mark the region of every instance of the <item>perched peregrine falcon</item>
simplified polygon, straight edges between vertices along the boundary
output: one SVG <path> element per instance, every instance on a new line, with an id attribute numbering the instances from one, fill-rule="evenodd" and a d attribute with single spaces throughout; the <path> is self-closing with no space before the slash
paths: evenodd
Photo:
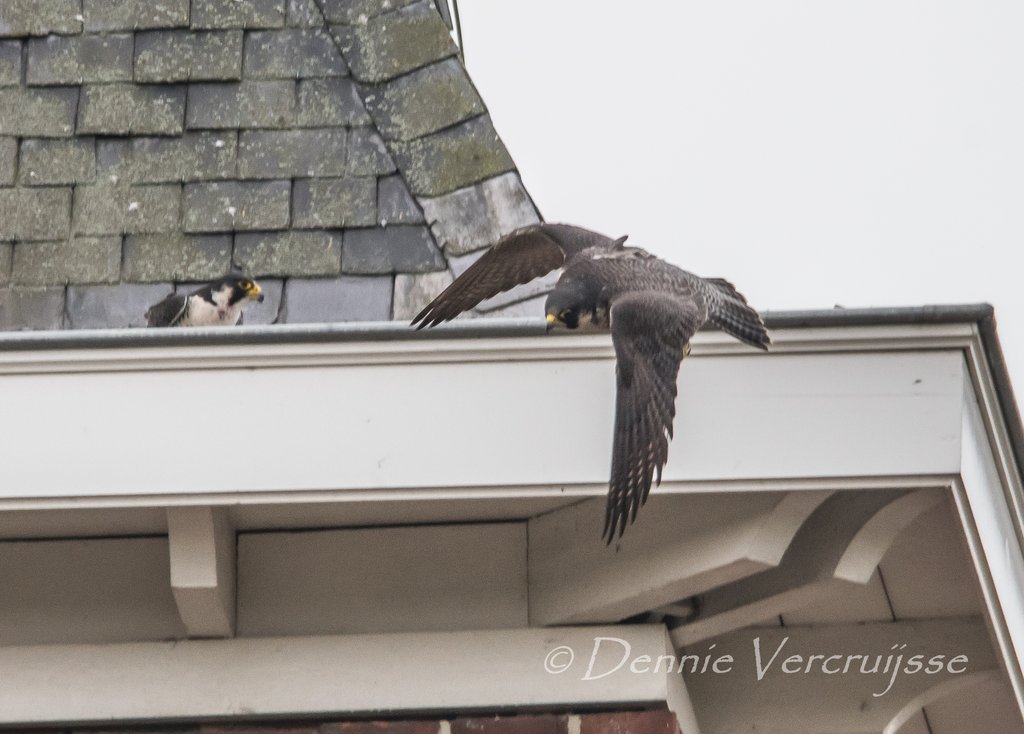
<path id="1" fill-rule="evenodd" d="M 148 309 L 146 315 L 149 327 L 184 326 L 202 326 L 235 325 L 240 322 L 244 307 L 251 301 L 262 302 L 264 298 L 260 286 L 249 278 L 234 276 L 211 283 L 186 296 L 180 293 L 172 294 Z"/>
<path id="2" fill-rule="evenodd" d="M 623 533 L 647 498 L 653 479 L 659 483 L 673 429 L 678 370 L 694 333 L 708 321 L 745 343 L 766 351 L 771 341 L 760 316 L 728 281 L 715 278 L 705 279 L 670 264 L 641 249 L 625 246 L 625 236 L 616 240 L 579 227 L 562 224 L 540 224 L 522 228 L 501 239 L 417 315 L 412 323 L 420 328 L 445 322 L 492 296 L 560 268 L 564 269 L 545 306 L 547 323 L 573 329 L 584 327 L 610 330 L 616 355 L 617 395 L 611 471 L 603 537 L 609 542 Z"/>

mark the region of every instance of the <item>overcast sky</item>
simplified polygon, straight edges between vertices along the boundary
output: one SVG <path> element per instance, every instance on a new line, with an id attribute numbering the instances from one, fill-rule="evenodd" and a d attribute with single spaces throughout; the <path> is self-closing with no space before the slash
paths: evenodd
<path id="1" fill-rule="evenodd" d="M 730 0 L 709 2 L 652 0 L 460 0 L 467 66 L 545 219 L 581 224 L 632 241 L 697 274 L 729 277 L 759 308 L 820 308 L 989 301 L 993 304 L 1019 401 L 1024 387 L 1024 4 L 1017 0 Z"/>

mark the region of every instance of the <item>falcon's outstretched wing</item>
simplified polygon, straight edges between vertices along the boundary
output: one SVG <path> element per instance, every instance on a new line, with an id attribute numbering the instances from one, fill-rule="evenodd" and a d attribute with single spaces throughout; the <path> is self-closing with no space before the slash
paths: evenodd
<path id="1" fill-rule="evenodd" d="M 164 327 L 175 326 L 181 319 L 186 309 L 187 299 L 186 295 L 182 293 L 175 293 L 168 296 L 163 300 L 149 308 L 145 314 L 150 327 Z"/>
<path id="2" fill-rule="evenodd" d="M 514 287 L 531 281 L 563 266 L 576 255 L 590 248 L 610 250 L 622 242 L 583 228 L 561 224 L 539 224 L 522 228 L 504 237 L 474 263 L 415 317 L 411 323 L 419 328 L 435 325 L 452 319 L 489 298 Z"/>
<path id="3" fill-rule="evenodd" d="M 638 510 L 645 502 L 655 475 L 660 485 L 662 468 L 667 460 L 669 439 L 672 435 L 678 372 L 687 343 L 708 317 L 704 302 L 687 296 L 648 292 L 640 292 L 620 297 L 613 302 L 610 314 L 612 338 L 616 354 L 617 390 L 612 465 L 603 536 L 609 543 L 634 521 Z"/>

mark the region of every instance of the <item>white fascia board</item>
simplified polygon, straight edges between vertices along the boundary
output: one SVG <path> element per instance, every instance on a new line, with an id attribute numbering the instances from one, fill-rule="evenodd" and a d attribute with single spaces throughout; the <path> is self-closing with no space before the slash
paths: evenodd
<path id="1" fill-rule="evenodd" d="M 182 501 L 293 501 L 320 493 L 366 499 L 366 493 L 475 497 L 603 493 L 607 481 L 614 407 L 614 355 L 607 335 L 371 342 L 333 342 L 0 352 L 0 402 L 6 411 L 0 434 L 6 457 L 0 469 L 0 507 L 125 506 Z M 942 477 L 958 472 L 964 345 L 972 334 L 964 325 L 776 330 L 774 351 L 761 355 L 716 333 L 700 334 L 681 371 L 676 435 L 664 474 L 665 489 L 738 483 L 834 481 Z"/>
<path id="2" fill-rule="evenodd" d="M 654 660 L 675 656 L 663 625 L 631 625 L 569 628 L 188 641 L 165 643 L 4 647 L 0 661 L 0 724 L 147 722 L 245 716 L 431 714 L 533 708 L 584 710 L 593 707 L 683 706 L 676 675 L 667 664 L 655 671 Z"/>
<path id="3" fill-rule="evenodd" d="M 1004 662 L 1018 706 L 1024 715 L 1024 552 L 1021 541 L 1024 518 L 1021 511 L 1022 477 L 1013 457 L 1005 424 L 997 407 L 997 398 L 980 344 L 966 354 L 969 376 L 965 378 L 961 470 L 950 484 L 980 582 L 994 637 Z"/>

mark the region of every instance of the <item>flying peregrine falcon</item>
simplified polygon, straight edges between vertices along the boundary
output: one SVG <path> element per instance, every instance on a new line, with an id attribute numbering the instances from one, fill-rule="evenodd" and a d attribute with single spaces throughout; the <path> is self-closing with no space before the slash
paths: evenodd
<path id="1" fill-rule="evenodd" d="M 146 315 L 149 327 L 184 326 L 219 326 L 235 325 L 240 322 L 244 307 L 251 301 L 263 302 L 264 298 L 260 286 L 254 281 L 245 277 L 231 276 L 207 285 L 186 296 L 181 293 L 172 294 L 148 309 Z"/>
<path id="2" fill-rule="evenodd" d="M 766 351 L 771 342 L 760 315 L 726 279 L 702 278 L 670 264 L 641 249 L 625 246 L 625 236 L 616 240 L 582 228 L 563 224 L 541 224 L 522 228 L 501 239 L 418 314 L 412 322 L 418 328 L 434 326 L 472 308 L 484 300 L 562 267 L 563 271 L 545 306 L 547 323 L 572 329 L 587 327 L 610 330 L 616 355 L 617 392 L 611 475 L 602 537 L 609 542 L 623 533 L 647 498 L 654 477 L 659 485 L 673 429 L 678 370 L 694 333 L 709 321 L 742 342 Z"/>

